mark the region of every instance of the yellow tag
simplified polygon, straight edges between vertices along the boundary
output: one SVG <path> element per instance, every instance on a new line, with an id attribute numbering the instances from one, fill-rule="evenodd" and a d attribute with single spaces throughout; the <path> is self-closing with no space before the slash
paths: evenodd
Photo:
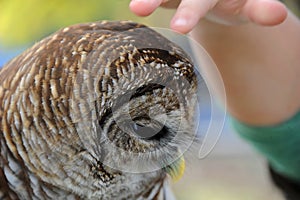
<path id="1" fill-rule="evenodd" d="M 165 168 L 166 172 L 170 175 L 173 181 L 175 182 L 179 181 L 182 177 L 184 173 L 185 169 L 185 161 L 183 156 L 180 156 L 178 159 L 171 164 Z"/>

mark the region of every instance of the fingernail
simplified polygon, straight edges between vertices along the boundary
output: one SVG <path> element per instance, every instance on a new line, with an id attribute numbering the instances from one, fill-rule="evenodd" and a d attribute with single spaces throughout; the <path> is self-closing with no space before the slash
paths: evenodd
<path id="1" fill-rule="evenodd" d="M 140 2 L 149 3 L 150 2 L 151 4 L 151 1 L 147 0 L 131 0 L 131 2 Z"/>
<path id="2" fill-rule="evenodd" d="M 140 3 L 141 2 L 145 2 L 145 0 L 131 0 L 130 4 Z"/>
<path id="3" fill-rule="evenodd" d="M 183 18 L 177 18 L 179 19 L 175 19 L 173 25 L 177 27 L 182 27 L 187 25 L 187 20 Z"/>
<path id="4" fill-rule="evenodd" d="M 154 6 L 156 7 L 160 5 L 161 1 L 159 0 L 131 0 L 130 4 L 132 3 L 136 4 L 135 3 L 139 4 L 140 3 L 145 4 L 147 6 L 151 5 L 149 6 Z"/>

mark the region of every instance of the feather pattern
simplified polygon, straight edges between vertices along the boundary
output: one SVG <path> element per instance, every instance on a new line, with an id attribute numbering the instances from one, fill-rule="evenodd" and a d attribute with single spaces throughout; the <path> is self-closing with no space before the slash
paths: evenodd
<path id="1" fill-rule="evenodd" d="M 192 137 L 192 126 L 193 110 L 195 105 L 196 77 L 192 64 L 187 55 L 177 46 L 156 32 L 143 25 L 125 21 L 117 22 L 101 22 L 81 24 L 65 28 L 44 39 L 5 65 L 0 72 L 0 199 L 161 199 L 172 198 L 167 187 L 166 173 L 163 169 L 181 156 L 181 147 L 186 145 L 185 141 Z"/>

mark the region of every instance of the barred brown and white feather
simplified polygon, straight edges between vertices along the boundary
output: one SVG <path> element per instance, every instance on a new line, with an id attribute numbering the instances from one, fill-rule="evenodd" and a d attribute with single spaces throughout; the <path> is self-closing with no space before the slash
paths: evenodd
<path id="1" fill-rule="evenodd" d="M 193 67 L 189 59 L 181 49 L 156 32 L 143 25 L 124 21 L 122 22 L 101 22 L 81 24 L 65 28 L 44 39 L 5 65 L 0 72 L 0 167 L 0 199 L 154 199 L 165 198 L 163 193 L 166 182 L 166 172 L 162 169 L 177 158 L 187 139 L 191 137 L 193 112 L 197 82 Z"/>

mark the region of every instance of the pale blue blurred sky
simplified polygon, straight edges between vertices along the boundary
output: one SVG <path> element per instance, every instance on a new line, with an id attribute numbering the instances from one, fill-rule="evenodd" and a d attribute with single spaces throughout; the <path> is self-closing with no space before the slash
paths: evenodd
<path id="1" fill-rule="evenodd" d="M 18 48 L 10 49 L 6 49 L 0 46 L 0 67 L 1 67 L 7 62 L 17 55 L 21 53 L 25 48 Z"/>

